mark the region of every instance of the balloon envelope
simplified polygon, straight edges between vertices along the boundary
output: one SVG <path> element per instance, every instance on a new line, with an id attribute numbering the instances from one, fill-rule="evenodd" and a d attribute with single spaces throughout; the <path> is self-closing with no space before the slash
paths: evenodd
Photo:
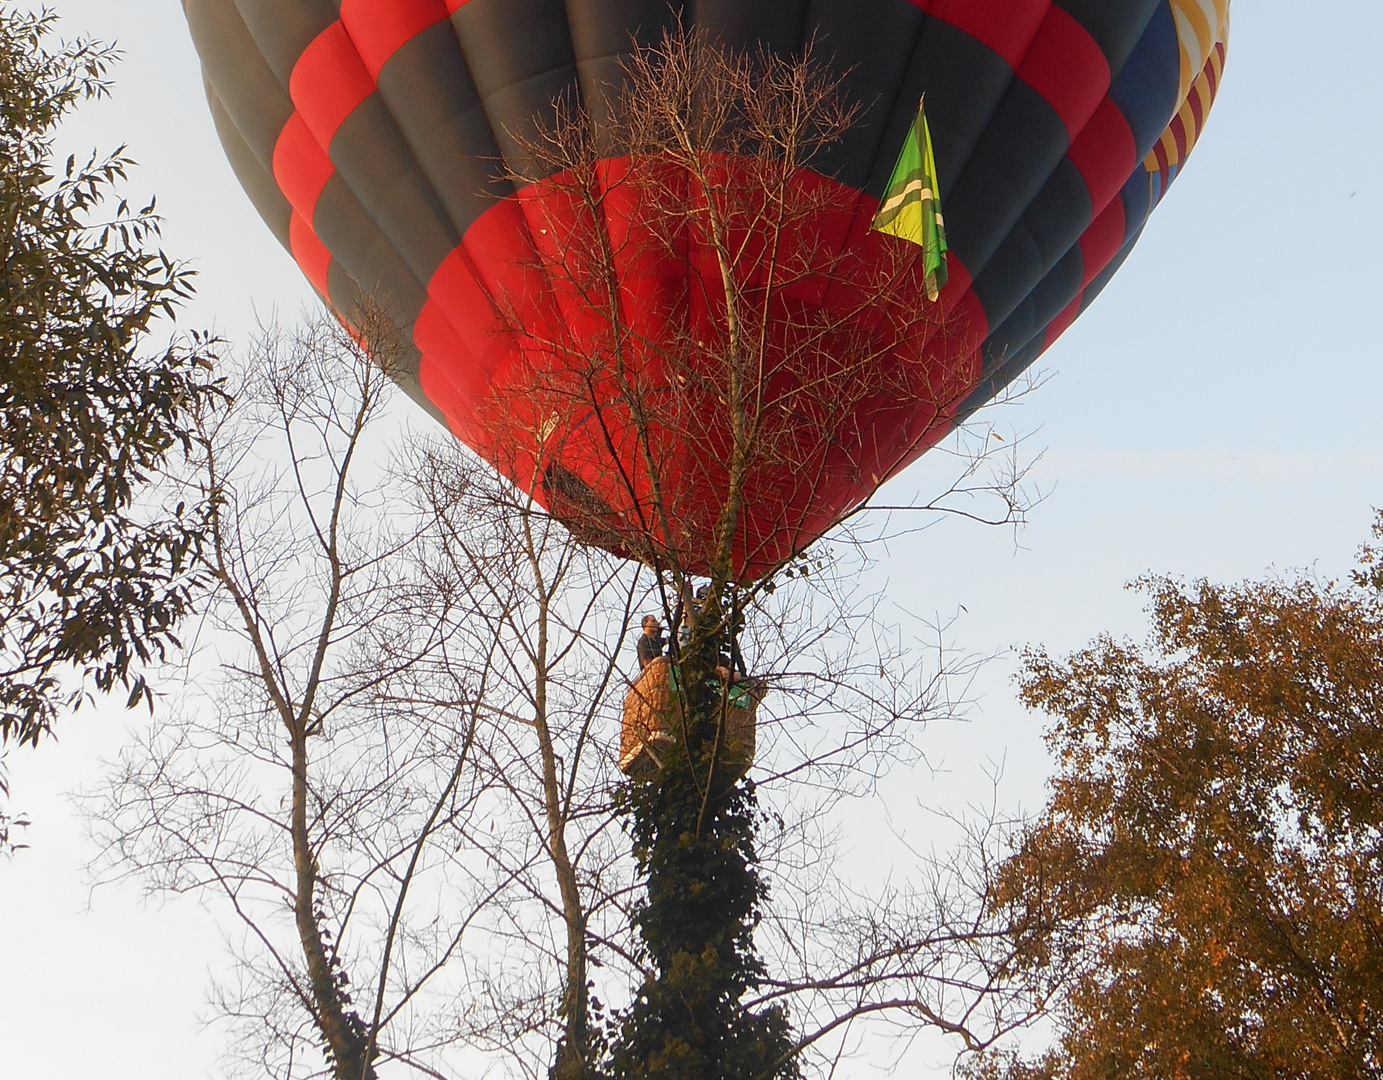
<path id="1" fill-rule="evenodd" d="M 849 131 L 813 161 L 811 182 L 829 193 L 830 212 L 803 229 L 842 236 L 870 259 L 868 228 L 924 92 L 949 240 L 948 281 L 939 302 L 952 330 L 916 341 L 917 356 L 888 359 L 924 364 L 936 400 L 903 409 L 887 392 L 851 398 L 851 438 L 831 437 L 814 472 L 793 461 L 760 468 L 735 543 L 735 576 L 752 577 L 810 542 L 1029 366 L 1091 302 L 1121 264 L 1200 134 L 1224 68 L 1228 0 L 682 0 L 183 0 L 218 132 L 237 175 L 262 216 L 324 298 L 344 316 L 372 298 L 398 327 L 404 355 L 390 368 L 407 391 L 468 443 L 560 515 L 594 504 L 623 524 L 595 540 L 613 548 L 647 523 L 639 515 L 649 479 L 612 481 L 609 455 L 636 457 L 627 432 L 573 410 L 546 421 L 518 407 L 540 382 L 561 383 L 561 373 L 536 374 L 513 320 L 541 322 L 543 285 L 530 279 L 545 242 L 537 223 L 561 220 L 560 194 L 540 176 L 519 187 L 505 175 L 535 176 L 522 136 L 564 96 L 601 109 L 636 43 L 654 42 L 673 23 L 699 28 L 730 47 L 793 56 L 808 42 L 844 76 L 844 93 L 862 107 Z M 674 511 L 677 546 L 695 570 L 711 543 L 722 463 L 713 442 L 683 442 Z M 621 302 L 646 305 L 647 280 L 629 276 Z M 675 304 L 663 318 L 686 318 Z"/>

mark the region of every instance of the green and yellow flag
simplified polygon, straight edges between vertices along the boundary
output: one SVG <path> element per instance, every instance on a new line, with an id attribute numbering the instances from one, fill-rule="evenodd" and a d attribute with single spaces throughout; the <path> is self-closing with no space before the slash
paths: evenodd
<path id="1" fill-rule="evenodd" d="M 923 247 L 926 291 L 929 299 L 935 302 L 947 279 L 946 258 L 947 246 L 932 141 L 921 101 L 917 114 L 903 146 L 886 191 L 872 222 L 872 229 L 894 235 Z"/>

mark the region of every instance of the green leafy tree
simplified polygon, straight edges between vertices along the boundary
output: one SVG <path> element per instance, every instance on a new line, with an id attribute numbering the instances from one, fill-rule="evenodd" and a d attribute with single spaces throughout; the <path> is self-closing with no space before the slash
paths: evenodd
<path id="1" fill-rule="evenodd" d="M 1304 576 L 1228 586 L 1149 579 L 1153 634 L 1147 650 L 1104 638 L 1062 662 L 1038 651 L 1027 658 L 1022 697 L 1056 718 L 1048 738 L 1059 768 L 1049 802 L 1006 867 L 1005 901 L 1053 929 L 1042 962 L 1072 965 L 1055 1047 L 1041 1062 L 987 1060 L 975 1077 L 1354 1078 L 1383 1076 L 1383 589 L 1376 552 L 1367 548 L 1351 583 L 1320 582 Z"/>
<path id="2" fill-rule="evenodd" d="M 135 211 L 116 194 L 131 161 L 122 151 L 59 164 L 54 158 L 54 133 L 61 120 L 80 102 L 105 95 L 113 48 L 87 41 L 53 45 L 54 15 L 0 11 L 0 739 L 36 743 L 62 707 L 76 703 L 86 687 L 128 690 L 130 703 L 152 698 L 140 670 L 143 662 L 164 656 L 192 596 L 187 556 L 200 531 L 195 517 L 152 504 L 148 483 L 172 453 L 187 445 L 190 416 L 216 389 L 207 378 L 211 341 L 195 336 L 184 342 L 166 333 L 176 310 L 190 295 L 190 271 L 158 250 L 154 204 Z"/>

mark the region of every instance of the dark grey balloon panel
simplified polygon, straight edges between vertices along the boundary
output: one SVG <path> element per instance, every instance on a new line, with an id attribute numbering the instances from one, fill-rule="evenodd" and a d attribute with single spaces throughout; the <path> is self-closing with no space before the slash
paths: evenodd
<path id="1" fill-rule="evenodd" d="M 496 165 L 502 158 L 486 111 L 454 29 L 446 21 L 429 26 L 404 44 L 382 68 L 376 84 L 382 99 L 421 170 L 450 217 L 452 230 L 461 232 L 498 199 L 514 192 Z"/>
<path id="2" fill-rule="evenodd" d="M 265 169 L 271 171 L 275 144 L 295 109 L 284 85 L 269 66 L 259 45 L 251 35 L 234 3 L 229 0 L 184 0 L 184 10 L 193 39 L 197 45 L 209 94 L 215 96 L 238 131 L 239 136 L 253 151 Z"/>
<path id="3" fill-rule="evenodd" d="M 264 57 L 286 89 L 299 61 L 308 48 L 339 16 L 336 6 L 328 0 L 234 0 L 234 4 L 251 36 L 257 42 Z"/>
<path id="4" fill-rule="evenodd" d="M 244 138 L 213 89 L 208 84 L 206 91 L 214 125 L 233 172 L 255 208 L 275 237 L 286 248 L 291 249 L 291 226 L 292 208 L 272 175 Z"/>
<path id="5" fill-rule="evenodd" d="M 1056 5 L 1070 15 L 1093 39 L 1107 59 L 1112 73 L 1117 77 L 1140 42 L 1153 18 L 1159 10 L 1171 11 L 1164 0 L 1057 0 Z"/>

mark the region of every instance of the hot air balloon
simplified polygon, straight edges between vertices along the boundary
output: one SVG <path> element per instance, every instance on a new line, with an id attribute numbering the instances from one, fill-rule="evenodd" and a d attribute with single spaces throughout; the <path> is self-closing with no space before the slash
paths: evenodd
<path id="1" fill-rule="evenodd" d="M 653 561 L 672 552 L 685 570 L 702 571 L 720 525 L 727 446 L 711 434 L 694 439 L 658 405 L 644 426 L 607 373 L 595 378 L 553 357 L 565 348 L 599 360 L 613 349 L 593 320 L 572 314 L 557 280 L 563 241 L 581 230 L 554 164 L 534 159 L 531 132 L 573 101 L 598 125 L 616 109 L 630 58 L 673 26 L 742 52 L 792 58 L 809 48 L 838 74 L 843 94 L 859 106 L 845 129 L 795 178 L 821 211 L 795 221 L 785 244 L 813 244 L 877 269 L 908 242 L 869 229 L 924 100 L 949 248 L 935 313 L 878 345 L 880 315 L 849 314 L 845 337 L 814 336 L 824 367 L 809 377 L 829 387 L 835 361 L 867 338 L 877 353 L 878 385 L 781 412 L 792 451 L 757 463 L 734 523 L 732 579 L 755 579 L 801 550 L 1018 376 L 1068 328 L 1122 264 L 1201 132 L 1223 70 L 1230 0 L 408 0 L 183 0 L 216 126 L 232 166 L 261 215 L 323 298 L 343 317 L 373 301 L 398 331 L 400 357 L 389 368 L 407 392 L 479 453 L 592 542 Z M 616 260 L 607 300 L 639 325 L 640 340 L 698 344 L 724 297 L 704 302 L 707 256 L 692 237 L 674 258 Z M 852 289 L 814 284 L 765 315 L 766 354 L 790 368 L 794 326 L 823 326 L 852 302 Z M 900 274 L 877 307 L 929 311 L 921 275 Z M 630 234 L 612 160 L 599 224 L 610 236 Z M 640 377 L 676 391 L 667 365 L 645 364 Z M 764 384 L 779 388 L 808 381 L 808 373 L 779 369 Z M 662 500 L 664 519 L 650 519 L 648 502 Z"/>

